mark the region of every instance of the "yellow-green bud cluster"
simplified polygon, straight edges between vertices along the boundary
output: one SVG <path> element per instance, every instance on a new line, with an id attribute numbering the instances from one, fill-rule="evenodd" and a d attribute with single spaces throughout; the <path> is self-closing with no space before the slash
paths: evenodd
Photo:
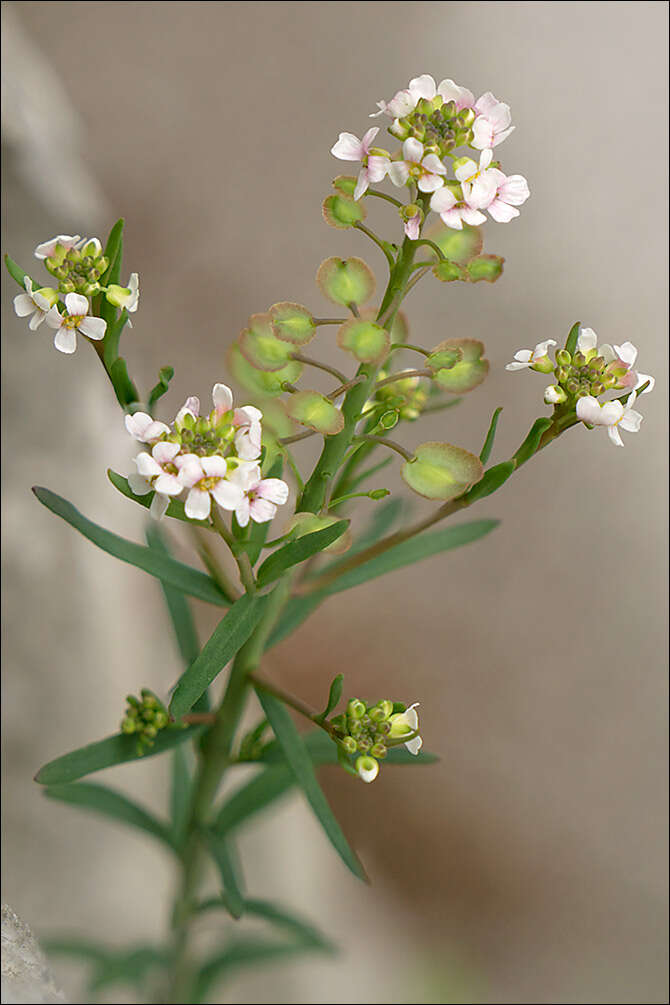
<path id="1" fill-rule="evenodd" d="M 421 99 L 410 114 L 394 121 L 389 131 L 399 139 L 404 140 L 411 137 L 420 140 L 424 145 L 427 153 L 433 152 L 442 158 L 457 148 L 469 144 L 472 139 L 471 127 L 475 117 L 474 111 L 469 108 L 458 111 L 453 100 L 447 101 L 439 94 L 432 99 Z"/>
<path id="2" fill-rule="evenodd" d="M 157 734 L 168 726 L 169 716 L 166 708 L 153 692 L 147 689 L 142 689 L 140 700 L 133 695 L 127 695 L 127 707 L 125 716 L 120 724 L 122 733 L 135 736 L 137 740 L 137 752 L 140 756 L 153 745 Z"/>
<path id="3" fill-rule="evenodd" d="M 381 428 L 387 430 L 393 428 L 399 420 L 413 421 L 420 417 L 422 411 L 428 400 L 429 388 L 416 376 L 399 379 L 377 390 L 371 403 L 379 415 L 378 423 Z M 387 376 L 386 372 L 381 370 L 377 379 L 382 380 Z"/>
<path id="4" fill-rule="evenodd" d="M 58 244 L 53 255 L 45 260 L 46 269 L 59 280 L 59 291 L 64 294 L 72 292 L 90 296 L 100 289 L 99 280 L 108 268 L 109 261 L 101 252 L 98 242 L 92 240 L 82 248 L 75 247 L 68 249 Z"/>
<path id="5" fill-rule="evenodd" d="M 568 398 L 577 399 L 589 395 L 597 397 L 605 391 L 622 385 L 618 381 L 629 371 L 626 366 L 617 362 L 607 364 L 602 356 L 597 355 L 596 350 L 590 350 L 585 353 L 578 351 L 571 355 L 565 348 L 556 353 L 556 365 L 554 369 L 557 384 L 565 393 Z"/>
<path id="6" fill-rule="evenodd" d="M 236 431 L 233 421 L 233 410 L 220 414 L 215 409 L 207 416 L 195 417 L 188 412 L 174 422 L 174 431 L 163 437 L 168 441 L 180 444 L 185 453 L 192 453 L 202 457 L 217 455 L 226 456 L 230 453 Z"/>
<path id="7" fill-rule="evenodd" d="M 349 701 L 346 712 L 335 717 L 328 724 L 342 751 L 351 758 L 356 757 L 356 765 L 363 758 L 366 763 L 366 771 L 378 768 L 377 762 L 386 757 L 389 745 L 396 745 L 392 740 L 392 718 L 394 714 L 405 711 L 405 705 L 385 699 L 371 705 L 360 699 L 354 698 Z"/>

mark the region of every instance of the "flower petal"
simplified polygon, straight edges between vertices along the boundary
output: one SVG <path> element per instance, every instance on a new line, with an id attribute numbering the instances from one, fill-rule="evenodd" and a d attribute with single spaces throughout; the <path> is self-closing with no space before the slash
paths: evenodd
<path id="1" fill-rule="evenodd" d="M 106 321 L 102 318 L 85 316 L 81 321 L 77 327 L 82 334 L 93 340 L 100 340 L 104 338 L 107 325 Z"/>
<path id="2" fill-rule="evenodd" d="M 68 314 L 73 315 L 87 315 L 89 306 L 88 300 L 85 296 L 75 293 L 68 293 L 65 297 L 65 304 Z"/>
<path id="3" fill-rule="evenodd" d="M 243 498 L 243 494 L 242 490 L 239 486 L 228 480 L 221 479 L 214 487 L 211 492 L 217 504 L 223 509 L 229 511 L 235 511 L 240 504 Z"/>
<path id="4" fill-rule="evenodd" d="M 192 519 L 196 519 L 203 520 L 208 518 L 211 508 L 211 498 L 209 492 L 200 490 L 192 487 L 188 494 L 185 504 L 185 510 L 186 516 Z"/>
<path id="5" fill-rule="evenodd" d="M 63 353 L 70 354 L 75 352 L 77 343 L 76 333 L 73 329 L 69 329 L 61 326 L 56 333 L 54 340 L 54 344 L 57 349 Z"/>
<path id="6" fill-rule="evenodd" d="M 150 514 L 154 520 L 158 520 L 162 519 L 166 512 L 169 504 L 169 497 L 158 491 L 155 494 L 150 506 Z"/>

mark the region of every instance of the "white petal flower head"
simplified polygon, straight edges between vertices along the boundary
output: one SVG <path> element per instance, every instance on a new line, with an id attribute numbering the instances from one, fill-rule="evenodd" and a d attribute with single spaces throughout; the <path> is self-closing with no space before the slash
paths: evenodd
<path id="1" fill-rule="evenodd" d="M 435 153 L 425 154 L 424 146 L 418 139 L 410 138 L 403 143 L 402 152 L 404 159 L 390 162 L 388 173 L 392 183 L 398 187 L 402 187 L 410 181 L 416 183 L 420 191 L 427 193 L 436 191 L 444 185 L 444 176 L 447 172 L 446 167 Z"/>
<path id="2" fill-rule="evenodd" d="M 89 305 L 88 299 L 83 295 L 75 293 L 68 293 L 65 297 L 65 312 L 62 316 L 54 305 L 47 315 L 46 321 L 48 325 L 56 330 L 54 345 L 61 352 L 70 354 L 75 352 L 77 341 L 77 332 L 93 340 L 100 340 L 104 338 L 106 329 L 106 320 L 88 315 Z"/>
<path id="3" fill-rule="evenodd" d="M 185 504 L 185 513 L 191 519 L 206 520 L 210 515 L 212 497 L 222 510 L 234 511 L 242 499 L 242 489 L 227 478 L 227 464 L 226 459 L 218 455 L 203 457 L 193 454 L 181 454 L 174 459 L 178 470 L 178 478 L 182 487 L 189 490 Z"/>
<path id="4" fill-rule="evenodd" d="M 379 763 L 375 758 L 368 755 L 364 755 L 357 758 L 355 766 L 359 776 L 363 782 L 370 783 L 375 780 L 379 772 Z"/>
<path id="5" fill-rule="evenodd" d="M 407 89 L 398 91 L 390 102 L 381 101 L 377 102 L 378 112 L 372 113 L 370 117 L 376 117 L 384 113 L 394 119 L 402 118 L 410 114 L 414 110 L 421 99 L 432 100 L 438 92 L 434 78 L 427 73 L 411 80 Z"/>
<path id="6" fill-rule="evenodd" d="M 514 356 L 514 361 L 507 364 L 505 369 L 509 371 L 515 371 L 530 368 L 543 372 L 551 372 L 553 366 L 548 356 L 549 347 L 558 345 L 555 340 L 551 339 L 537 344 L 533 350 L 526 349 L 522 349 L 516 352 Z"/>
<path id="7" fill-rule="evenodd" d="M 79 235 L 70 236 L 66 235 L 59 235 L 39 245 L 35 248 L 34 255 L 41 261 L 54 256 L 58 246 L 67 251 L 75 247 L 80 240 Z"/>
<path id="8" fill-rule="evenodd" d="M 506 139 L 516 127 L 511 125 L 511 115 L 510 106 L 497 100 L 491 92 L 487 92 L 475 102 L 474 109 L 477 114 L 472 127 L 473 133 L 472 147 L 482 150 L 495 147 Z"/>
<path id="9" fill-rule="evenodd" d="M 628 432 L 639 432 L 643 416 L 633 408 L 636 398 L 636 392 L 632 392 L 626 404 L 618 400 L 601 403 L 593 396 L 585 396 L 578 399 L 576 409 L 577 417 L 586 424 L 606 427 L 611 441 L 617 446 L 624 446 L 619 430 L 620 428 Z"/>
<path id="10" fill-rule="evenodd" d="M 144 495 L 153 490 L 156 494 L 150 508 L 151 515 L 156 519 L 161 519 L 167 509 L 170 497 L 175 497 L 181 494 L 184 487 L 177 476 L 178 469 L 174 462 L 180 448 L 179 444 L 164 441 L 154 444 L 151 453 L 143 452 L 134 459 L 138 472 L 128 475 L 128 483 L 132 491 L 137 495 Z"/>
<path id="11" fill-rule="evenodd" d="M 497 181 L 495 169 L 490 168 L 493 156 L 491 149 L 486 149 L 481 151 L 479 164 L 468 158 L 459 159 L 455 163 L 455 175 L 461 185 L 466 205 L 475 210 L 487 209 L 496 196 Z"/>
<path id="12" fill-rule="evenodd" d="M 597 336 L 593 329 L 586 327 L 580 327 L 577 342 L 577 350 L 586 356 L 590 353 L 594 355 L 597 349 Z"/>
<path id="13" fill-rule="evenodd" d="M 137 310 L 139 302 L 139 277 L 137 273 L 132 273 L 129 279 L 128 287 L 123 287 L 113 284 L 107 287 L 106 297 L 109 302 L 120 308 L 124 308 L 128 313 L 133 313 Z"/>
<path id="14" fill-rule="evenodd" d="M 443 186 L 431 196 L 430 208 L 439 215 L 445 225 L 451 229 L 462 230 L 464 223 L 473 226 L 482 225 L 487 219 L 483 213 L 463 203 L 459 203 L 450 188 Z"/>
<path id="15" fill-rule="evenodd" d="M 457 112 L 467 108 L 473 107 L 475 103 L 474 95 L 470 90 L 457 84 L 452 79 L 444 79 L 438 86 L 438 92 L 443 98 L 445 102 L 454 101 Z"/>
<path id="16" fill-rule="evenodd" d="M 403 712 L 392 714 L 389 720 L 391 727 L 389 738 L 398 739 L 407 736 L 411 737 L 404 744 L 412 755 L 417 755 L 422 746 L 422 738 L 418 734 L 419 727 L 418 716 L 416 709 L 420 703 L 414 703 Z"/>
<path id="17" fill-rule="evenodd" d="M 235 447 L 239 457 L 247 461 L 255 461 L 260 457 L 262 436 L 262 428 L 261 424 L 262 412 L 254 406 L 248 405 L 234 410 L 233 423 L 237 430 L 235 437 Z"/>
<path id="18" fill-rule="evenodd" d="M 230 475 L 231 481 L 240 489 L 242 496 L 235 510 L 237 522 L 242 527 L 247 526 L 250 519 L 259 524 L 272 520 L 277 512 L 277 507 L 286 503 L 289 495 L 288 485 L 282 479 L 272 478 L 262 479 L 260 466 L 256 464 L 243 463 Z"/>
<path id="19" fill-rule="evenodd" d="M 371 153 L 372 142 L 379 131 L 379 127 L 373 127 L 366 132 L 360 141 L 353 133 L 340 133 L 338 141 L 331 149 L 331 153 L 339 159 L 350 161 L 360 161 L 362 165 L 354 192 L 354 199 L 358 200 L 367 190 L 370 184 L 381 182 L 387 173 L 390 163 L 389 156 L 381 153 Z"/>
<path id="20" fill-rule="evenodd" d="M 616 387 L 627 388 L 637 391 L 645 385 L 648 385 L 638 393 L 643 394 L 652 391 L 655 385 L 655 378 L 650 375 L 639 372 L 634 369 L 638 354 L 637 348 L 630 342 L 626 341 L 620 346 L 616 345 L 612 346 L 605 344 L 600 347 L 598 351 L 608 365 L 607 369 L 618 377 Z"/>
<path id="21" fill-rule="evenodd" d="M 125 416 L 125 423 L 128 433 L 135 439 L 140 442 L 150 444 L 156 443 L 162 436 L 170 432 L 169 427 L 164 423 L 154 420 L 149 414 L 142 412 L 135 412 L 134 414 Z"/>
<path id="22" fill-rule="evenodd" d="M 526 178 L 520 175 L 505 176 L 499 169 L 492 169 L 489 173 L 495 182 L 495 191 L 493 200 L 486 207 L 487 211 L 496 222 L 506 223 L 519 216 L 519 211 L 516 207 L 521 205 L 531 196 Z"/>
<path id="23" fill-rule="evenodd" d="M 34 332 L 47 317 L 50 310 L 58 301 L 58 292 L 48 287 L 34 290 L 31 278 L 27 274 L 24 278 L 24 287 L 26 292 L 16 296 L 13 301 L 15 313 L 20 317 L 26 317 L 30 316 L 29 329 Z"/>

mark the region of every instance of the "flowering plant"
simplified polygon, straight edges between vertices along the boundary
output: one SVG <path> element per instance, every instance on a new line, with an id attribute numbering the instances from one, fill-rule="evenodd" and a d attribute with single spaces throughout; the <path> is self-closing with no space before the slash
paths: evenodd
<path id="1" fill-rule="evenodd" d="M 151 515 L 146 545 L 128 541 L 87 519 L 69 501 L 42 487 L 34 490 L 39 501 L 98 547 L 156 578 L 163 589 L 184 666 L 180 678 L 160 697 L 145 688 L 128 697 L 117 733 L 50 761 L 35 776 L 51 797 L 121 820 L 169 846 L 180 874 L 167 941 L 127 952 L 60 940 L 52 949 L 81 955 L 93 964 L 92 988 L 128 981 L 149 1001 L 205 1002 L 229 968 L 303 951 L 330 949 L 327 938 L 284 908 L 246 897 L 233 847 L 238 827 L 293 785 L 302 790 L 334 849 L 355 876 L 366 876 L 321 790 L 314 768 L 336 762 L 357 781 L 372 783 L 383 766 L 428 764 L 434 758 L 423 750 L 415 695 L 344 698 L 344 676 L 324 683 L 324 710 L 316 711 L 272 681 L 263 662 L 267 650 L 290 635 L 328 596 L 488 535 L 498 521 L 481 519 L 430 529 L 500 489 L 516 470 L 574 426 L 606 426 L 612 443 L 623 446 L 620 430 L 637 433 L 643 416 L 633 408 L 654 380 L 636 369 L 637 351 L 631 343 L 599 345 L 594 331 L 574 323 L 561 349 L 554 337 L 517 351 L 507 370 L 533 370 L 553 379 L 543 394 L 550 412 L 536 419 L 512 456 L 490 465 L 501 408 L 494 409 L 484 442 L 477 452 L 441 439 L 405 446 L 388 435 L 395 427 L 449 407 L 480 386 L 490 370 L 482 342 L 461 334 L 426 347 L 411 342 L 402 302 L 427 275 L 440 282 L 495 283 L 503 273 L 503 258 L 482 251 L 485 222 L 510 223 L 531 194 L 524 176 L 504 174 L 497 150 L 513 129 L 509 107 L 489 92 L 478 98 L 452 81 L 417 76 L 373 115 L 389 118 L 387 147 L 374 146 L 381 127 L 341 135 L 332 148 L 333 157 L 360 165 L 356 175 L 338 175 L 323 205 L 324 220 L 336 229 L 356 229 L 382 250 L 389 276 L 378 306 L 368 310 L 377 282 L 363 259 L 328 257 L 317 270 L 317 285 L 340 317 L 319 317 L 308 307 L 286 300 L 252 316 L 228 353 L 229 375 L 254 402 L 237 406 L 228 383 L 215 382 L 209 412 L 191 395 L 169 423 L 155 417 L 175 372 L 164 366 L 153 389 L 139 392 L 118 349 L 140 296 L 137 272 L 122 286 L 123 220 L 116 222 L 104 247 L 97 238 L 61 235 L 38 245 L 35 253 L 55 282 L 43 288 L 7 255 L 6 264 L 21 289 L 13 304 L 33 332 L 46 322 L 59 352 L 74 353 L 79 337 L 95 349 L 124 414 L 125 428 L 139 450 L 127 475 L 108 471 L 112 486 Z M 170 819 L 159 819 L 125 794 L 81 779 L 104 768 L 170 752 L 173 761 Z M 275 932 L 270 939 L 233 939 L 214 953 L 204 951 L 197 937 L 197 919 L 205 910 L 261 917 Z M 433 504 L 422 519 L 398 528 L 399 509 L 394 498 L 380 504 L 364 530 L 350 514 L 354 501 L 375 505 L 391 494 L 377 479 L 396 454 L 402 459 L 401 478 L 412 492 Z M 207 572 L 174 559 L 157 522 L 166 518 L 188 529 Z M 331 325 L 355 372 L 344 372 L 304 351 L 319 332 Z M 207 602 L 225 612 L 210 638 L 201 647 L 192 620 L 190 597 Z M 388 240 L 365 225 L 368 199 L 380 199 L 396 213 Z M 294 445 L 313 436 L 323 441 L 319 458 L 307 477 Z M 218 797 L 222 777 L 244 763 L 256 771 L 223 800 Z M 217 895 L 205 897 L 200 866 L 209 857 L 219 872 Z M 312 369 L 336 383 L 324 392 L 300 383 Z M 240 725 L 253 693 L 257 700 L 256 720 L 246 730 Z M 230 665 L 222 699 L 215 705 L 212 686 Z M 311 724 L 306 734 L 297 730 L 289 708 Z M 405 365 L 408 353 L 421 365 Z"/>

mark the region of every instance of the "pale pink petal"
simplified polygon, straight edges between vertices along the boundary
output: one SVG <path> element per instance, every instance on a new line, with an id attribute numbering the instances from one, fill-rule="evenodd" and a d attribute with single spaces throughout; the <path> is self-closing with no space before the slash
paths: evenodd
<path id="1" fill-rule="evenodd" d="M 420 191 L 428 193 L 436 191 L 441 188 L 444 184 L 443 178 L 436 174 L 423 174 L 418 181 L 418 188 Z"/>
<path id="2" fill-rule="evenodd" d="M 161 465 L 168 463 L 174 459 L 181 449 L 179 444 L 168 441 L 162 441 L 153 445 L 152 455 L 157 462 Z"/>
<path id="3" fill-rule="evenodd" d="M 235 436 L 235 445 L 238 455 L 245 460 L 256 460 L 260 454 L 261 450 L 261 438 L 260 425 L 254 423 L 252 426 L 241 429 Z"/>
<path id="4" fill-rule="evenodd" d="M 184 487 L 191 488 L 201 481 L 204 476 L 204 473 L 198 460 L 179 465 L 179 480 Z"/>
<path id="5" fill-rule="evenodd" d="M 403 160 L 419 164 L 420 164 L 424 155 L 424 146 L 418 139 L 411 137 L 403 142 Z"/>
<path id="6" fill-rule="evenodd" d="M 277 510 L 276 506 L 272 503 L 266 500 L 260 498 L 256 498 L 250 502 L 250 513 L 251 519 L 258 523 L 268 522 L 273 519 L 276 514 Z"/>
<path id="7" fill-rule="evenodd" d="M 494 131 L 492 126 L 488 119 L 480 115 L 475 120 L 472 127 L 473 137 L 471 145 L 476 149 L 482 150 L 494 146 Z"/>
<path id="8" fill-rule="evenodd" d="M 363 167 L 359 173 L 353 195 L 355 201 L 359 200 L 366 192 L 369 186 L 369 171 L 367 167 Z"/>
<path id="9" fill-rule="evenodd" d="M 451 209 L 456 203 L 456 198 L 451 190 L 444 186 L 432 195 L 430 202 L 430 207 L 434 212 L 441 213 Z"/>
<path id="10" fill-rule="evenodd" d="M 191 519 L 205 520 L 209 516 L 211 508 L 211 498 L 209 492 L 199 490 L 191 487 L 185 503 L 185 515 Z"/>
<path id="11" fill-rule="evenodd" d="M 106 321 L 102 318 L 85 316 L 77 326 L 79 331 L 84 335 L 93 340 L 100 340 L 104 338 L 106 330 Z"/>
<path id="12" fill-rule="evenodd" d="M 495 200 L 485 207 L 490 215 L 496 222 L 503 223 L 509 222 L 520 215 L 519 210 L 496 198 Z"/>
<path id="13" fill-rule="evenodd" d="M 383 112 L 394 118 L 401 118 L 409 114 L 416 106 L 418 99 L 418 95 L 413 94 L 409 89 L 397 92 L 393 99 L 388 103 L 379 103 L 384 105 Z"/>
<path id="14" fill-rule="evenodd" d="M 338 140 L 331 149 L 331 154 L 339 159 L 350 161 L 357 161 L 361 160 L 365 153 L 362 142 L 353 134 L 347 132 L 339 133 Z"/>
<path id="15" fill-rule="evenodd" d="M 452 229 L 461 230 L 463 229 L 462 211 L 454 208 L 440 213 L 440 217 L 446 226 Z"/>
<path id="16" fill-rule="evenodd" d="M 423 158 L 422 165 L 424 169 L 434 174 L 447 175 L 447 170 L 444 164 L 436 154 L 430 153 Z"/>
<path id="17" fill-rule="evenodd" d="M 244 495 L 235 509 L 235 516 L 240 527 L 245 527 L 248 525 L 250 517 L 250 504 L 247 496 Z"/>
<path id="18" fill-rule="evenodd" d="M 88 312 L 89 304 L 87 298 L 81 294 L 73 293 L 68 293 L 65 297 L 65 304 L 68 314 L 73 315 L 86 315 Z"/>
<path id="19" fill-rule="evenodd" d="M 436 96 L 437 90 L 434 78 L 428 74 L 424 74 L 411 80 L 409 84 L 409 89 L 412 95 L 429 100 L 431 100 Z"/>
<path id="20" fill-rule="evenodd" d="M 203 457 L 200 462 L 203 471 L 207 477 L 215 477 L 222 478 L 226 475 L 227 465 L 226 459 L 218 455 Z"/>
<path id="21" fill-rule="evenodd" d="M 65 248 L 69 250 L 80 240 L 79 235 L 72 236 L 64 235 L 58 235 L 58 236 L 37 246 L 34 252 L 35 257 L 42 260 L 53 256 L 57 244 L 61 244 Z"/>
<path id="22" fill-rule="evenodd" d="M 608 434 L 610 439 L 616 446 L 623 447 L 624 443 L 622 439 L 617 425 L 610 425 L 608 429 Z"/>
<path id="23" fill-rule="evenodd" d="M 480 114 L 489 116 L 489 114 L 494 112 L 499 103 L 497 98 L 490 91 L 484 93 L 476 102 L 474 106 L 475 110 Z"/>
<path id="24" fill-rule="evenodd" d="M 235 410 L 234 415 L 233 422 L 235 426 L 243 426 L 258 422 L 262 419 L 262 411 L 251 405 L 247 405 Z"/>
<path id="25" fill-rule="evenodd" d="M 217 412 L 223 413 L 232 409 L 233 403 L 233 395 L 231 389 L 226 385 L 222 383 L 216 383 L 213 388 L 212 394 L 213 404 Z"/>
<path id="26" fill-rule="evenodd" d="M 179 411 L 175 419 L 175 422 L 182 422 L 186 414 L 190 414 L 194 418 L 198 418 L 200 413 L 200 402 L 198 396 L 191 396 L 186 399 L 184 404 Z"/>
<path id="27" fill-rule="evenodd" d="M 397 187 L 401 187 L 406 184 L 409 177 L 409 169 L 407 164 L 403 161 L 391 161 L 388 171 L 388 175 L 392 183 Z"/>
<path id="28" fill-rule="evenodd" d="M 438 92 L 444 99 L 445 103 L 451 100 L 455 102 L 457 111 L 474 106 L 475 101 L 474 96 L 471 91 L 458 85 L 452 79 L 445 79 L 438 85 Z"/>
<path id="29" fill-rule="evenodd" d="M 495 147 L 501 143 L 515 130 L 516 126 L 510 126 L 510 127 L 500 132 L 495 132 L 493 142 L 493 147 Z"/>
<path id="30" fill-rule="evenodd" d="M 388 172 L 390 164 L 390 160 L 387 156 L 375 155 L 368 156 L 367 169 L 370 183 L 377 183 L 383 180 Z"/>
<path id="31" fill-rule="evenodd" d="M 287 502 L 289 494 L 289 487 L 283 480 L 275 478 L 268 478 L 260 481 L 255 490 L 257 496 L 271 502 L 279 505 L 283 505 Z"/>
<path id="32" fill-rule="evenodd" d="M 420 235 L 420 218 L 418 214 L 405 222 L 404 227 L 404 234 L 411 240 L 417 240 Z"/>
<path id="33" fill-rule="evenodd" d="M 637 349 L 630 341 L 626 341 L 621 346 L 615 345 L 614 349 L 619 359 L 626 364 L 629 368 L 633 367 L 636 361 L 638 353 Z"/>
<path id="34" fill-rule="evenodd" d="M 478 172 L 478 166 L 475 161 L 469 158 L 467 158 L 457 166 L 454 172 L 457 179 L 461 182 L 465 182 Z"/>
<path id="35" fill-rule="evenodd" d="M 162 468 L 153 457 L 149 453 L 143 452 L 138 455 L 135 459 L 136 466 L 139 474 L 146 478 L 155 477 L 162 474 Z"/>
<path id="36" fill-rule="evenodd" d="M 476 209 L 464 205 L 459 211 L 464 222 L 471 226 L 478 226 L 484 224 L 487 219 L 483 213 Z"/>
<path id="37" fill-rule="evenodd" d="M 516 206 L 522 205 L 529 197 L 530 193 L 527 181 L 522 175 L 512 175 L 507 177 L 503 183 L 499 188 L 498 195 L 505 202 L 511 205 Z"/>
<path id="38" fill-rule="evenodd" d="M 154 486 L 157 492 L 170 496 L 176 496 L 180 495 L 184 487 L 178 477 L 169 473 L 163 473 L 157 477 Z"/>
<path id="39" fill-rule="evenodd" d="M 54 344 L 57 349 L 62 352 L 68 354 L 75 353 L 77 341 L 75 331 L 64 327 L 60 327 L 55 336 L 54 340 Z"/>
<path id="40" fill-rule="evenodd" d="M 221 479 L 214 487 L 211 492 L 217 504 L 223 509 L 229 511 L 235 511 L 239 506 L 243 497 L 242 489 L 231 481 Z"/>
<path id="41" fill-rule="evenodd" d="M 128 475 L 127 479 L 129 487 L 135 495 L 145 495 L 152 490 L 152 485 L 148 480 L 136 472 L 133 472 Z"/>
<path id="42" fill-rule="evenodd" d="M 372 127 L 366 131 L 361 140 L 361 146 L 365 154 L 368 153 L 374 139 L 379 131 L 379 127 Z"/>

